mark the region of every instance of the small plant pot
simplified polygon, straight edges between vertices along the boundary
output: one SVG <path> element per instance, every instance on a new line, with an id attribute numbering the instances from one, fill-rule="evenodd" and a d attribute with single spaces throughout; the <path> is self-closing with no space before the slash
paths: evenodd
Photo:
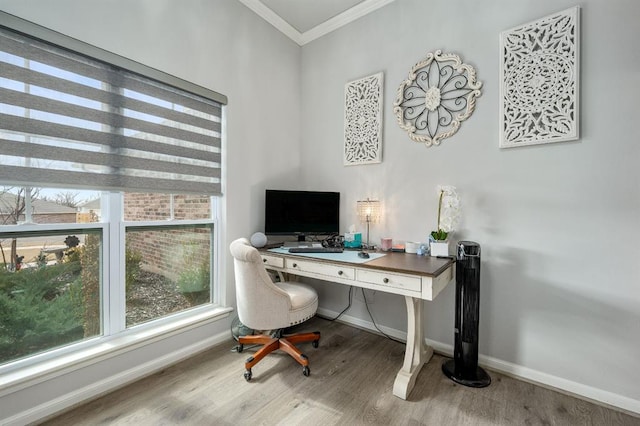
<path id="1" fill-rule="evenodd" d="M 449 256 L 449 242 L 447 241 L 436 241 L 430 243 L 430 254 L 432 257 L 443 256 Z"/>

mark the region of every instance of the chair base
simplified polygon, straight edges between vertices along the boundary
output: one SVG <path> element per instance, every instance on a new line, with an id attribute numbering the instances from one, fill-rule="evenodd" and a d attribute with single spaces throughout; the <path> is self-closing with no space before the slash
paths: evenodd
<path id="1" fill-rule="evenodd" d="M 309 376 L 309 364 L 308 357 L 299 350 L 294 344 L 304 342 L 313 342 L 313 347 L 318 347 L 318 343 L 320 339 L 320 332 L 311 332 L 309 333 L 302 333 L 287 335 L 283 335 L 279 337 L 275 337 L 267 335 L 254 335 L 240 336 L 238 339 L 240 353 L 243 345 L 249 345 L 254 344 L 263 346 L 253 355 L 246 359 L 245 366 L 245 379 L 250 380 L 252 375 L 251 368 L 270 353 L 279 349 L 290 355 L 294 359 L 303 367 L 303 375 Z"/>

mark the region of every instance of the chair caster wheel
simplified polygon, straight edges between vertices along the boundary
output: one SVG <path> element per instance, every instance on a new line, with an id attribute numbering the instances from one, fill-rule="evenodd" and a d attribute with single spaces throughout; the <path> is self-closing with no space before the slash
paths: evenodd
<path id="1" fill-rule="evenodd" d="M 303 369 L 303 375 L 307 377 L 310 375 L 310 370 L 308 366 L 304 366 Z"/>
<path id="2" fill-rule="evenodd" d="M 242 344 L 238 344 L 236 348 L 237 349 L 237 353 L 242 353 L 244 348 L 244 345 Z"/>
<path id="3" fill-rule="evenodd" d="M 319 340 L 316 340 L 312 342 L 312 346 L 315 348 L 318 348 L 319 344 Z"/>
<path id="4" fill-rule="evenodd" d="M 247 382 L 251 380 L 252 376 L 252 372 L 251 369 L 249 369 L 244 372 L 244 377 Z"/>

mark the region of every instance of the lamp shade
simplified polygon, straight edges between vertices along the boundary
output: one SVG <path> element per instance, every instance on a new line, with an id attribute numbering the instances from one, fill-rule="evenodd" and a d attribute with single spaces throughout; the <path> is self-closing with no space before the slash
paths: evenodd
<path id="1" fill-rule="evenodd" d="M 376 200 L 371 200 L 367 198 L 367 200 L 361 201 L 357 201 L 357 211 L 359 220 L 363 223 L 377 223 L 380 221 L 381 211 L 380 201 Z"/>

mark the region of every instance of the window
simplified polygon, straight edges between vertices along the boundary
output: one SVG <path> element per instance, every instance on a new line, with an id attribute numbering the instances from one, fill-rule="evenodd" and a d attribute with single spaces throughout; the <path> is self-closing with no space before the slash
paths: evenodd
<path id="1" fill-rule="evenodd" d="M 217 199 L 221 194 L 222 127 L 225 96 L 0 12 L 0 164 L 0 322 L 0 370 L 3 365 L 74 344 L 84 344 L 158 321 L 171 321 L 171 315 L 217 305 L 216 264 Z"/>
<path id="2" fill-rule="evenodd" d="M 52 231 L 33 233 L 0 233 L 3 266 L 0 270 L 0 364 L 84 339 L 96 336 L 100 333 L 100 255 L 102 248 L 102 234 L 99 229 L 70 228 L 64 231 Z M 6 258 L 11 250 L 7 245 L 8 240 L 17 247 L 18 260 L 10 269 Z"/>
<path id="3" fill-rule="evenodd" d="M 125 238 L 126 258 L 125 269 L 126 281 L 126 326 L 132 326 L 159 318 L 172 313 L 211 302 L 212 243 L 214 232 L 213 224 L 206 220 L 211 217 L 211 201 L 209 196 L 201 195 L 177 195 L 138 193 L 124 193 Z"/>
<path id="4" fill-rule="evenodd" d="M 200 225 L 144 226 L 127 226 L 126 231 L 126 325 L 131 326 L 159 318 L 168 314 L 210 302 L 211 294 L 211 246 L 213 227 L 209 223 Z M 147 309 L 139 309 L 140 304 L 146 305 Z"/>

